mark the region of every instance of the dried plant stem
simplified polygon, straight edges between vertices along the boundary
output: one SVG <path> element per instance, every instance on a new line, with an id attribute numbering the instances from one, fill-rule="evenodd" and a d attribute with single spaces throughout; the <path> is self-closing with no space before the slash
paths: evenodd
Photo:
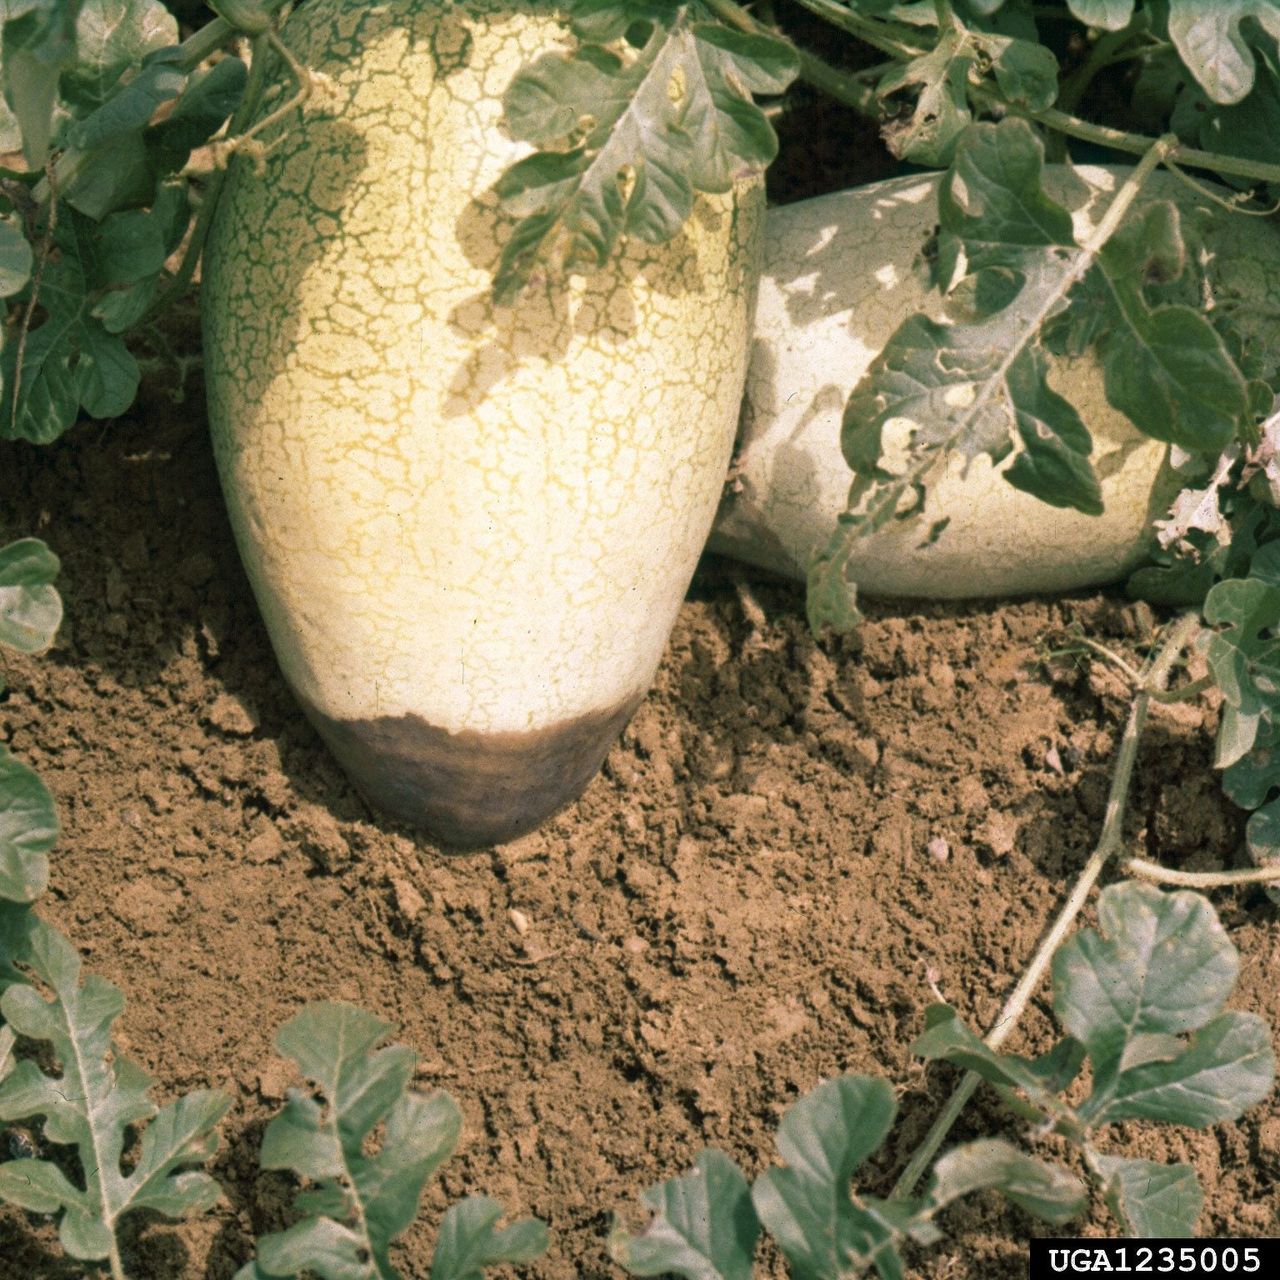
<path id="1" fill-rule="evenodd" d="M 1257 884 L 1280 885 L 1280 865 L 1219 872 L 1192 872 L 1167 868 L 1145 859 L 1131 857 L 1123 861 L 1121 867 L 1130 874 L 1168 885 L 1194 889 L 1202 889 Z"/>
<path id="2" fill-rule="evenodd" d="M 209 175 L 178 270 L 148 307 L 143 319 L 152 320 L 184 293 L 192 280 L 227 176 L 226 163 L 215 166 Z M 253 41 L 249 77 L 244 94 L 227 127 L 228 137 L 234 137 L 243 133 L 258 110 L 266 85 L 271 45 L 263 35 Z"/>
<path id="3" fill-rule="evenodd" d="M 1011 1034 L 1050 965 L 1053 955 L 1073 926 L 1103 870 L 1122 849 L 1123 822 L 1137 753 L 1153 692 L 1164 688 L 1178 659 L 1201 625 L 1198 613 L 1189 612 L 1180 616 L 1169 628 L 1166 639 L 1143 668 L 1116 758 L 1102 831 L 1095 848 L 1013 992 L 1008 997 L 984 1043 L 997 1050 Z M 963 1078 L 894 1186 L 892 1198 L 909 1196 L 934 1159 L 940 1147 L 982 1079 L 970 1070 Z"/>

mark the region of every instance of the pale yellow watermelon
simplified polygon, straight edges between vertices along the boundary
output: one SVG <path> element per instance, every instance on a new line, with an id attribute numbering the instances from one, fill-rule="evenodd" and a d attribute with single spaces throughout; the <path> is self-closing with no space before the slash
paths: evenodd
<path id="1" fill-rule="evenodd" d="M 743 385 L 763 207 L 759 180 L 743 181 L 731 195 L 699 198 L 685 232 L 663 247 L 631 243 L 605 271 L 569 282 L 536 282 L 511 309 L 489 301 L 492 272 L 510 223 L 497 217 L 489 187 L 525 149 L 503 136 L 501 94 L 517 70 L 562 37 L 549 6 L 534 3 L 314 0 L 289 19 L 284 36 L 299 58 L 331 82 L 273 144 L 263 174 L 237 160 L 208 242 L 203 303 L 211 422 L 223 485 L 240 549 L 284 673 L 304 708 L 370 802 L 397 818 L 463 846 L 503 840 L 527 830 L 582 791 L 648 687 L 714 514 L 733 442 Z"/>

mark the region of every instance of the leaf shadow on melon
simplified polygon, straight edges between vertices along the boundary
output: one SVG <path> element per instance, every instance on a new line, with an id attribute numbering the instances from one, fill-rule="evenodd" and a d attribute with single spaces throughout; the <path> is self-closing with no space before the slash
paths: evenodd
<path id="1" fill-rule="evenodd" d="M 778 534 L 776 522 L 759 517 L 781 491 L 807 506 L 808 497 L 821 491 L 822 464 L 807 439 L 817 423 L 820 432 L 829 426 L 832 466 L 843 462 L 840 453 L 840 422 L 848 390 L 829 380 L 805 395 L 808 403 L 793 429 L 781 441 L 771 440 L 769 430 L 778 412 L 776 405 L 755 406 L 749 388 L 744 396 L 729 476 L 708 544 L 708 549 L 777 572 L 786 565 L 786 576 L 804 580 L 810 557 L 797 557 Z M 768 335 L 755 334 L 748 361 L 756 376 L 755 386 L 776 387 L 776 349 Z M 758 451 L 769 460 L 768 483 L 762 486 L 747 461 Z M 796 528 L 812 522 L 807 508 L 797 514 Z M 821 551 L 822 541 L 816 540 L 810 554 Z"/>
<path id="2" fill-rule="evenodd" d="M 453 417 L 467 414 L 524 361 L 539 360 L 556 363 L 565 359 L 578 339 L 623 353 L 639 328 L 635 283 L 643 282 L 643 293 L 670 299 L 702 294 L 708 287 L 687 225 L 669 244 L 657 248 L 631 239 L 618 245 L 606 267 L 586 273 L 581 288 L 570 283 L 569 273 L 537 273 L 512 307 L 495 307 L 488 287 L 467 297 L 449 313 L 449 324 L 475 346 L 471 354 L 456 371 L 450 383 L 446 413 Z M 457 222 L 457 241 L 472 264 L 491 277 L 516 220 L 500 211 L 492 189 L 468 202 Z M 716 219 L 732 216 L 699 200 L 692 215 L 710 232 Z"/>

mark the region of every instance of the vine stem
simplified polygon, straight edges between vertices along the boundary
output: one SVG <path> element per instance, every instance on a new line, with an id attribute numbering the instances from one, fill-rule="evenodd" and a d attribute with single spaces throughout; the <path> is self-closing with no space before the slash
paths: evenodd
<path id="1" fill-rule="evenodd" d="M 1032 111 L 1008 103 L 986 90 L 980 88 L 972 90 L 974 97 L 990 107 L 1008 114 L 1017 115 L 1069 136 L 1131 154 L 1142 155 L 1149 149 L 1153 141 L 1150 137 L 1091 123 L 1055 108 Z M 1175 163 L 1245 178 L 1258 182 L 1280 183 L 1280 165 L 1196 149 L 1177 143 L 1167 157 Z"/>
<path id="2" fill-rule="evenodd" d="M 1033 110 L 1013 104 L 981 85 L 969 85 L 969 92 L 975 103 L 999 115 L 1018 115 L 1057 133 L 1137 156 L 1147 154 L 1157 140 L 1151 137 L 1092 123 L 1055 107 Z M 807 10 L 900 60 L 917 57 L 930 51 L 910 43 L 911 31 L 900 39 L 895 28 L 857 16 L 830 0 L 797 0 Z M 850 106 L 874 122 L 882 124 L 883 116 L 876 93 L 807 50 L 801 50 L 800 77 L 815 88 Z M 1177 142 L 1166 157 L 1177 164 L 1260 182 L 1280 184 L 1280 165 L 1193 148 Z M 756 19 L 734 0 L 706 0 L 708 7 L 724 21 L 746 32 L 777 34 Z"/>
<path id="3" fill-rule="evenodd" d="M 222 16 L 218 16 L 181 43 L 182 63 L 188 70 L 194 70 L 209 56 L 223 46 L 233 36 L 245 30 Z M 258 7 L 264 17 L 271 17 L 291 0 L 258 0 Z M 217 9 L 216 3 L 210 7 Z M 256 35 L 260 32 L 247 32 Z"/>
<path id="4" fill-rule="evenodd" d="M 1280 865 L 1221 872 L 1190 872 L 1167 868 L 1145 859 L 1131 857 L 1124 860 L 1121 866 L 1127 873 L 1164 884 L 1195 889 L 1238 886 L 1249 884 L 1267 884 L 1280 885 Z"/>
<path id="5" fill-rule="evenodd" d="M 863 17 L 833 0 L 796 0 L 801 6 L 821 18 L 882 51 L 900 57 L 915 58 L 930 51 L 916 43 L 917 33 L 908 26 Z"/>
<path id="6" fill-rule="evenodd" d="M 144 320 L 153 319 L 183 293 L 193 278 L 227 174 L 226 164 L 214 168 L 207 179 L 200 205 L 196 212 L 190 236 L 177 271 L 152 301 L 143 316 Z M 249 76 L 244 93 L 227 127 L 228 136 L 236 136 L 248 127 L 249 122 L 256 113 L 265 88 L 271 46 L 265 36 L 258 36 L 253 40 Z"/>
<path id="7" fill-rule="evenodd" d="M 1175 664 L 1200 627 L 1199 614 L 1193 611 L 1181 615 L 1171 626 L 1164 642 L 1144 667 L 1116 757 L 1102 830 L 1096 845 L 1064 903 L 1012 993 L 1008 997 L 984 1042 L 992 1049 L 998 1049 L 1012 1033 L 1049 966 L 1053 956 L 1073 926 L 1103 870 L 1122 848 L 1124 817 L 1139 745 L 1153 693 L 1165 687 Z M 891 1193 L 892 1198 L 908 1197 L 936 1157 L 936 1153 L 982 1080 L 978 1073 L 968 1070 L 903 1171 Z"/>

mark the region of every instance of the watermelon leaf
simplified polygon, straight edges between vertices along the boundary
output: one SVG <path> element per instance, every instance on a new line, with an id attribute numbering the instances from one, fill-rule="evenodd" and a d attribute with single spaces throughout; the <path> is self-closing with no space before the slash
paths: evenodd
<path id="1" fill-rule="evenodd" d="M 1255 22 L 1272 41 L 1280 45 L 1280 10 L 1272 0 L 1216 0 L 1207 4 L 1202 0 L 1169 0 L 1168 34 L 1183 61 L 1211 100 L 1223 104 L 1237 104 L 1248 95 L 1254 86 L 1256 62 L 1241 26 L 1247 19 Z"/>
<path id="2" fill-rule="evenodd" d="M 1187 891 L 1166 893 L 1149 884 L 1129 880 L 1103 890 L 1098 903 L 1099 928 L 1082 930 L 1057 949 L 1052 960 L 1054 1013 L 1070 1035 L 1056 1050 L 1035 1061 L 998 1052 L 971 1032 L 947 1006 L 933 1006 L 926 1015 L 928 1026 L 912 1051 L 928 1058 L 943 1058 L 1025 1098 L 1058 1131 L 1076 1140 L 1112 1209 L 1131 1234 L 1143 1236 L 1190 1236 L 1203 1199 L 1193 1169 L 1102 1155 L 1091 1146 L 1096 1131 L 1120 1120 L 1144 1118 L 1197 1127 L 1235 1118 L 1272 1091 L 1276 1071 L 1269 1030 L 1257 1015 L 1222 1011 L 1239 975 L 1239 957 L 1207 899 Z M 1059 1200 L 1064 1212 L 1072 1202 L 1066 1185 L 1028 1170 L 1025 1190 L 1039 1213 Z M 1091 1092 L 1081 1103 L 1071 1105 L 1058 1095 L 1075 1076 L 1086 1053 L 1091 1067 Z"/>
<path id="3" fill-rule="evenodd" d="M 461 1112 L 442 1090 L 425 1094 L 408 1090 L 417 1055 L 403 1044 L 380 1047 L 393 1026 L 347 1003 L 324 1002 L 308 1005 L 280 1028 L 275 1041 L 279 1052 L 292 1059 L 316 1090 L 290 1089 L 283 1110 L 268 1124 L 261 1147 L 262 1168 L 290 1170 L 313 1185 L 296 1196 L 295 1207 L 304 1216 L 291 1227 L 259 1239 L 256 1259 L 240 1270 L 236 1280 L 262 1280 L 313 1273 L 329 1280 L 393 1280 L 397 1273 L 389 1259 L 390 1244 L 413 1222 L 425 1182 L 453 1150 L 461 1128 Z M 545 1249 L 545 1226 L 533 1219 L 494 1229 L 502 1210 L 495 1202 L 478 1198 L 463 1202 L 442 1226 L 433 1273 L 437 1280 L 476 1280 L 484 1266 L 536 1257 Z M 383 1127 L 378 1149 L 370 1154 L 367 1143 L 375 1127 Z"/>
<path id="4" fill-rule="evenodd" d="M 572 6 L 573 30 L 586 41 L 571 53 L 546 53 L 516 74 L 504 97 L 506 127 L 515 138 L 541 148 L 507 169 L 495 187 L 504 210 L 516 219 L 493 282 L 496 301 L 510 305 L 540 264 L 559 262 L 567 269 L 602 267 L 624 234 L 655 244 L 671 240 L 688 218 L 696 192 L 727 192 L 735 180 L 763 170 L 777 153 L 777 136 L 751 95 L 782 93 L 798 71 L 798 57 L 787 42 L 769 35 L 745 33 L 696 19 L 697 5 L 649 2 L 643 3 L 580 3 Z"/>
<path id="5" fill-rule="evenodd" d="M 143 1208 L 174 1218 L 208 1210 L 222 1194 L 217 1182 L 196 1167 L 214 1156 L 218 1140 L 215 1127 L 232 1102 L 218 1091 L 196 1091 L 158 1109 L 149 1097 L 151 1078 L 111 1042 L 111 1028 L 124 1006 L 117 988 L 94 974 L 81 981 L 81 959 L 63 935 L 29 914 L 18 958 L 53 995 L 48 1000 L 26 982 L 9 985 L 0 996 L 0 1013 L 17 1034 L 49 1043 L 62 1069 L 43 1071 L 32 1060 L 19 1061 L 0 1082 L 0 1122 L 42 1117 L 45 1139 L 77 1149 L 84 1186 L 75 1186 L 55 1163 L 41 1159 L 20 1159 L 0 1165 L 0 1197 L 36 1213 L 60 1213 L 60 1242 L 71 1258 L 119 1261 L 118 1228 L 123 1216 Z M 129 1130 L 145 1123 L 134 1161 L 126 1173 L 121 1164 Z"/>

